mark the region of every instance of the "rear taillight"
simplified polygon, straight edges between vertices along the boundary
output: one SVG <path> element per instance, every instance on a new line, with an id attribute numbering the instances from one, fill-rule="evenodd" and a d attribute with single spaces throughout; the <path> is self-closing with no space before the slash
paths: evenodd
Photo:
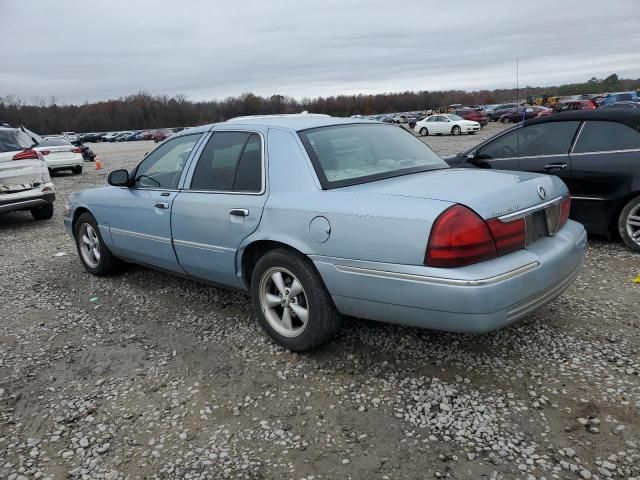
<path id="1" fill-rule="evenodd" d="M 45 156 L 50 154 L 50 151 L 46 150 L 41 150 L 40 153 Z"/>
<path id="2" fill-rule="evenodd" d="M 560 213 L 559 224 L 558 229 L 565 225 L 568 219 L 570 214 L 571 204 L 571 198 L 568 194 L 562 201 L 560 209 Z"/>
<path id="3" fill-rule="evenodd" d="M 81 149 L 78 147 L 71 149 L 72 154 L 73 153 L 81 153 Z"/>
<path id="4" fill-rule="evenodd" d="M 497 254 L 495 243 L 487 225 L 477 214 L 468 208 L 461 205 L 454 205 L 441 214 L 436 220 L 432 228 L 424 260 L 425 266 L 438 267 L 459 267 L 494 258 Z"/>
<path id="5" fill-rule="evenodd" d="M 494 239 L 497 253 L 498 257 L 499 256 L 518 250 L 525 248 L 526 238 L 525 221 L 521 218 L 504 223 L 497 218 L 486 221 L 488 226 Z"/>
<path id="6" fill-rule="evenodd" d="M 12 159 L 13 160 L 39 159 L 42 159 L 42 155 L 38 152 L 34 150 L 30 149 L 26 150 L 24 150 L 16 154 Z"/>

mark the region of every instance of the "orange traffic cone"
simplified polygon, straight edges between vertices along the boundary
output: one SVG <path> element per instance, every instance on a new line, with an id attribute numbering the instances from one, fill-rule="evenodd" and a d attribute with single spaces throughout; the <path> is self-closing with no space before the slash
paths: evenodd
<path id="1" fill-rule="evenodd" d="M 101 160 L 97 157 L 96 156 L 95 163 L 95 170 L 99 170 L 103 168 L 103 165 Z"/>

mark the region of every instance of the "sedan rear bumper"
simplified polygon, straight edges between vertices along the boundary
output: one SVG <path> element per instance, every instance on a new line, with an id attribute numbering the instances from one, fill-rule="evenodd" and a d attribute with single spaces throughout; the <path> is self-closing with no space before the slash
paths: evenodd
<path id="1" fill-rule="evenodd" d="M 312 257 L 339 311 L 346 315 L 437 330 L 480 333 L 501 328 L 533 312 L 560 295 L 573 281 L 579 272 L 583 262 L 586 245 L 586 234 L 581 224 L 570 221 L 553 237 L 547 237 L 536 242 L 527 249 L 471 266 L 452 269 L 436 269 L 417 266 L 395 265 L 319 257 Z"/>
<path id="2" fill-rule="evenodd" d="M 24 195 L 22 196 L 16 196 L 13 198 L 4 198 L 0 195 L 0 213 L 5 213 L 13 211 L 24 210 L 41 207 L 54 202 L 55 198 L 55 193 L 42 193 L 38 192 L 38 194 L 29 196 Z"/>

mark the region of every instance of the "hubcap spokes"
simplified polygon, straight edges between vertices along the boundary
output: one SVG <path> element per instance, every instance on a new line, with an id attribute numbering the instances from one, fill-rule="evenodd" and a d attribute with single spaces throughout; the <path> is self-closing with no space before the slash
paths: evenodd
<path id="1" fill-rule="evenodd" d="M 97 234 L 91 225 L 87 224 L 83 224 L 80 233 L 80 251 L 84 261 L 92 268 L 96 268 L 97 267 L 101 257 L 99 240 Z"/>
<path id="2" fill-rule="evenodd" d="M 631 211 L 628 216 L 626 220 L 626 226 L 627 232 L 631 238 L 634 242 L 640 245 L 640 205 L 636 205 Z"/>
<path id="3" fill-rule="evenodd" d="M 292 273 L 282 267 L 274 267 L 265 272 L 260 282 L 260 301 L 265 317 L 271 326 L 280 334 L 287 337 L 295 337 L 301 335 L 305 329 L 309 319 L 309 309 L 306 294 L 302 285 Z"/>

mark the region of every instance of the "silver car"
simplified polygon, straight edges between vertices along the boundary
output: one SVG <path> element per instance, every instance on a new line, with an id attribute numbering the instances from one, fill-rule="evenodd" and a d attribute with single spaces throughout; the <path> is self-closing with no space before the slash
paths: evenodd
<path id="1" fill-rule="evenodd" d="M 287 349 L 302 351 L 314 348 L 332 337 L 344 315 L 448 331 L 485 332 L 503 327 L 545 305 L 571 284 L 582 265 L 587 238 L 583 226 L 568 219 L 570 200 L 566 186 L 556 177 L 520 172 L 451 169 L 430 148 L 401 127 L 371 121 L 304 115 L 248 117 L 187 130 L 170 138 L 145 157 L 133 171 L 119 170 L 109 173 L 109 185 L 71 195 L 64 225 L 74 239 L 83 265 L 93 275 L 107 275 L 117 270 L 123 261 L 133 262 L 250 293 L 258 320 L 272 338 Z"/>

